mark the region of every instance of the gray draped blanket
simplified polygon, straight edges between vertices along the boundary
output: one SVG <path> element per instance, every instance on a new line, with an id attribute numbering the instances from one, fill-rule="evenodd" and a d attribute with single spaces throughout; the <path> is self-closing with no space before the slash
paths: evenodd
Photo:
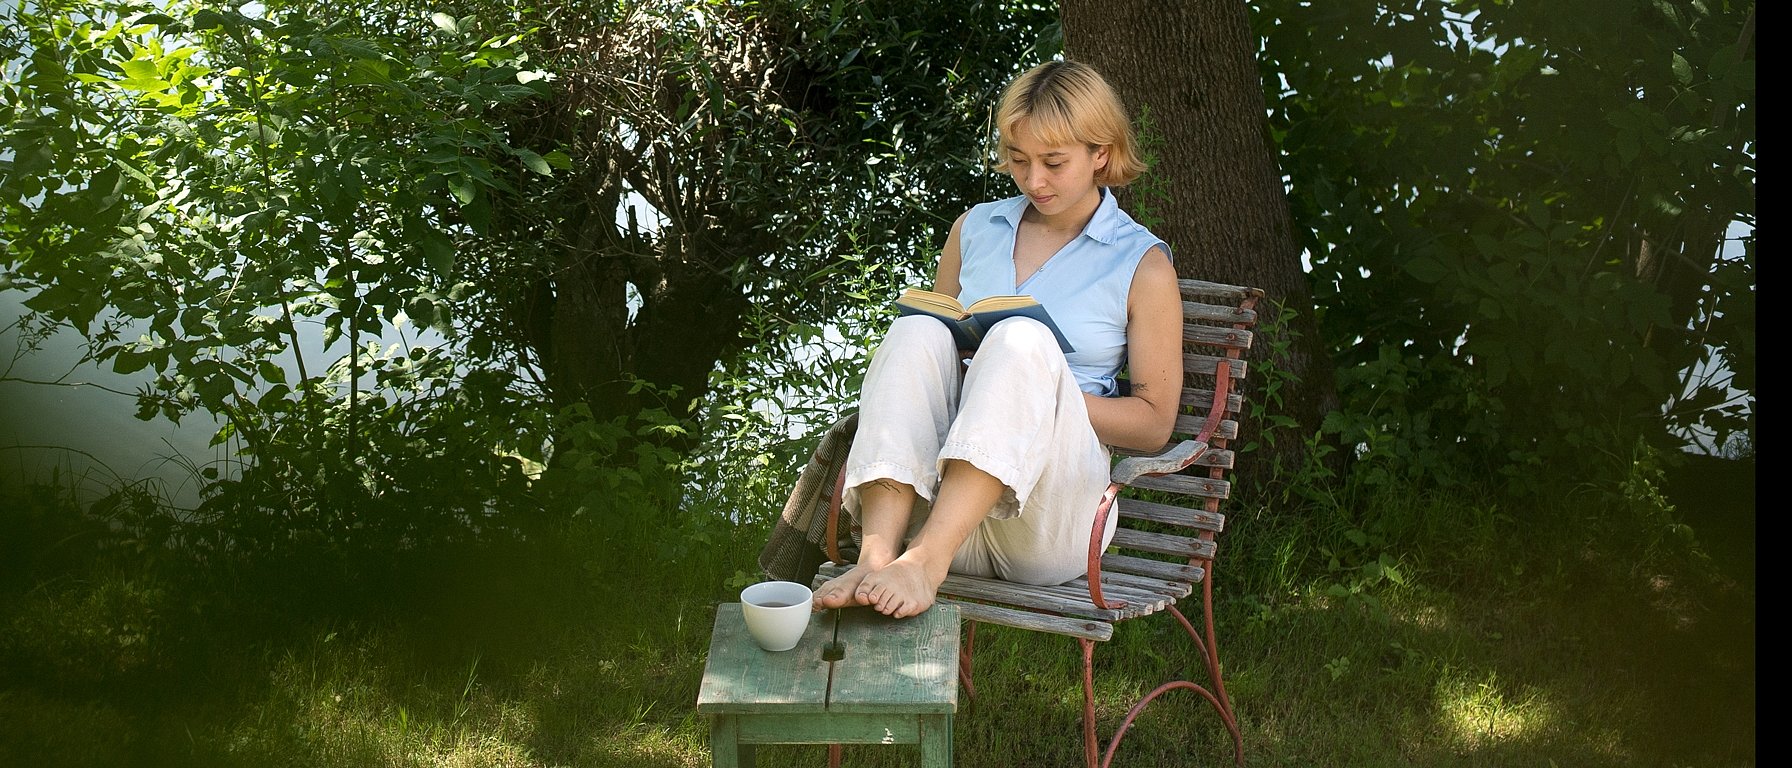
<path id="1" fill-rule="evenodd" d="M 850 449 L 857 425 L 857 413 L 853 412 L 840 419 L 827 430 L 813 454 L 800 473 L 796 484 L 759 558 L 759 564 L 766 576 L 772 579 L 810 583 L 820 565 L 826 561 L 827 518 L 830 510 L 834 485 Z M 856 558 L 856 545 L 847 525 L 841 525 L 838 532 L 842 557 L 850 562 Z"/>

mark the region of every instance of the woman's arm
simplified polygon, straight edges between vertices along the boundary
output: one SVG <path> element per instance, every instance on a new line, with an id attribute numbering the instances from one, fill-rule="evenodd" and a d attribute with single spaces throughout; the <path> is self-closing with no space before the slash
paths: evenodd
<path id="1" fill-rule="evenodd" d="M 955 297 L 960 293 L 959 277 L 962 260 L 960 241 L 960 232 L 968 211 L 955 220 L 950 229 L 949 235 L 943 249 L 934 285 L 932 291 Z"/>
<path id="2" fill-rule="evenodd" d="M 1130 396 L 1109 398 L 1085 394 L 1088 413 L 1096 434 L 1104 444 L 1138 450 L 1160 450 L 1169 439 L 1179 406 L 1182 383 L 1182 307 L 1176 275 L 1166 253 L 1156 246 L 1147 253 L 1134 275 L 1128 299 L 1127 349 Z"/>

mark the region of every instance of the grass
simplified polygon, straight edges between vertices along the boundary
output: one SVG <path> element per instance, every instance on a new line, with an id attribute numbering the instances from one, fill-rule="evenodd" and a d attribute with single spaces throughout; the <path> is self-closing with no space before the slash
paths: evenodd
<path id="1" fill-rule="evenodd" d="M 0 578 L 0 766 L 707 766 L 707 725 L 692 711 L 715 604 L 730 600 L 752 566 L 762 530 L 702 542 L 609 542 L 588 533 L 550 547 L 491 547 L 448 552 L 406 566 L 409 578 L 360 586 L 355 610 L 329 610 L 332 594 L 311 595 L 316 610 L 258 603 L 254 589 L 221 597 L 165 566 L 112 550 L 80 558 L 34 556 L 41 568 Z M 1242 720 L 1247 764 L 1258 766 L 1751 766 L 1755 764 L 1754 586 L 1686 532 L 1691 509 L 1637 513 L 1618 504 L 1568 498 L 1554 508 L 1509 513 L 1486 501 L 1370 494 L 1347 502 L 1233 510 L 1216 582 L 1217 618 L 1228 687 Z M 1080 690 L 1075 642 L 984 625 L 977 633 L 977 701 L 963 701 L 954 731 L 956 764 L 965 768 L 1080 765 Z M 1096 654 L 1098 717 L 1108 733 L 1137 696 L 1181 670 L 1183 645 L 1167 620 L 1126 623 Z M 1175 692 L 1149 709 L 1127 738 L 1115 766 L 1228 764 L 1231 741 L 1203 702 Z M 913 766 L 914 749 L 849 745 L 847 766 Z M 762 748 L 761 765 L 822 765 L 821 746 Z M 47 551 L 74 546 L 50 536 Z"/>

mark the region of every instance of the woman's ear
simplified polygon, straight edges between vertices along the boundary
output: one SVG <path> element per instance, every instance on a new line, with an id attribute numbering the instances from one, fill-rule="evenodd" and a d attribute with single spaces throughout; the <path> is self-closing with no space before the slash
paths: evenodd
<path id="1" fill-rule="evenodd" d="M 1095 166 L 1095 176 L 1099 178 L 1106 174 L 1109 162 L 1109 145 L 1097 145 L 1092 152 L 1092 156 Z"/>

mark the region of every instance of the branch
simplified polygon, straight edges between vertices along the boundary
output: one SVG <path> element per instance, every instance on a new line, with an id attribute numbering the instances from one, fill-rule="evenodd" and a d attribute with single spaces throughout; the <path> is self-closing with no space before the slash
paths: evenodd
<path id="1" fill-rule="evenodd" d="M 140 393 L 122 391 L 92 382 L 68 382 L 57 380 L 47 381 L 8 376 L 0 376 L 0 383 L 13 382 L 34 385 L 72 387 L 90 387 L 115 394 L 136 398 Z"/>

